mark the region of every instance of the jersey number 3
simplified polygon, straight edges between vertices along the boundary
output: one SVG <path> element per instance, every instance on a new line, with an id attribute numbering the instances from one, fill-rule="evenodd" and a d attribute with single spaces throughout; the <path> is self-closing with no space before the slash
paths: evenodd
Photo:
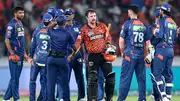
<path id="1" fill-rule="evenodd" d="M 45 50 L 47 49 L 48 42 L 46 41 L 42 41 L 43 46 L 40 47 Z"/>

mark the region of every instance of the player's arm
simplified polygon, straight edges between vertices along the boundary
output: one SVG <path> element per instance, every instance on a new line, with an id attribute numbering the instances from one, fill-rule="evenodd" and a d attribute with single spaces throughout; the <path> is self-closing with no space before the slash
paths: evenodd
<path id="1" fill-rule="evenodd" d="M 30 53 L 30 57 L 33 58 L 35 52 L 36 46 L 36 33 L 34 32 L 31 40 Z"/>
<path id="2" fill-rule="evenodd" d="M 18 61 L 14 52 L 12 49 L 12 47 L 10 43 L 11 38 L 14 30 L 15 30 L 12 25 L 8 25 L 7 29 L 6 30 L 5 43 L 7 48 L 10 53 L 10 56 L 12 56 L 12 60 L 13 62 L 17 62 Z"/>
<path id="3" fill-rule="evenodd" d="M 5 43 L 7 48 L 11 55 L 14 55 L 14 52 L 11 47 L 10 40 L 9 38 L 5 38 Z"/>
<path id="4" fill-rule="evenodd" d="M 124 58 L 125 48 L 125 40 L 124 40 L 126 36 L 128 30 L 125 22 L 122 26 L 121 32 L 120 32 L 119 45 L 121 53 L 121 57 Z"/>
<path id="5" fill-rule="evenodd" d="M 36 34 L 37 30 L 35 30 L 32 37 L 31 41 L 30 50 L 30 58 L 29 62 L 30 62 L 32 66 L 34 66 L 33 57 L 35 53 L 36 45 Z"/>
<path id="6" fill-rule="evenodd" d="M 153 45 L 151 44 L 150 40 L 151 36 L 149 36 L 149 30 L 147 30 L 145 34 L 145 45 L 144 50 L 145 48 L 145 52 L 146 56 L 145 54 L 146 58 L 145 56 L 145 61 L 148 65 L 149 64 L 151 63 L 153 58 L 154 58 L 155 49 Z"/>
<path id="7" fill-rule="evenodd" d="M 163 25 L 163 20 L 161 18 L 158 22 L 158 23 L 154 29 L 153 30 L 153 34 L 155 37 L 160 39 L 163 38 L 163 28 L 162 23 Z"/>
<path id="8" fill-rule="evenodd" d="M 68 61 L 70 62 L 71 61 L 73 56 L 76 54 L 77 50 L 75 43 L 75 41 L 71 33 L 68 32 L 69 36 L 69 43 L 71 46 L 73 51 L 71 55 L 69 56 L 68 57 Z"/>
<path id="9" fill-rule="evenodd" d="M 80 49 L 84 36 L 84 32 L 82 30 L 81 32 L 78 36 L 76 42 L 76 46 L 77 50 L 76 54 Z"/>

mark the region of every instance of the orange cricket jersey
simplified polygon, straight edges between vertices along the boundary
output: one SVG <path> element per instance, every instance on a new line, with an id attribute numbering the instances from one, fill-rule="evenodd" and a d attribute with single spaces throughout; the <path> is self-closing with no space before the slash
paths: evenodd
<path id="1" fill-rule="evenodd" d="M 105 34 L 110 32 L 107 32 L 107 28 L 105 24 L 98 22 L 96 27 L 94 28 L 89 27 L 87 24 L 85 25 L 81 28 L 81 32 L 76 41 L 76 45 L 78 48 L 81 43 L 83 40 L 83 44 L 84 43 L 88 53 L 103 53 L 106 45 L 106 43 L 111 41 L 111 37 L 109 33 L 107 39 L 106 36 L 108 34 Z"/>

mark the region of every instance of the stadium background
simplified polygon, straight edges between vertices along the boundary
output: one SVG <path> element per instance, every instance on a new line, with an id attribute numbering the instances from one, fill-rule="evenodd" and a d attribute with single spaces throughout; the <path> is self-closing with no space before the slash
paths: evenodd
<path id="1" fill-rule="evenodd" d="M 180 0 L 0 0 L 0 95 L 4 94 L 8 84 L 10 76 L 8 68 L 7 54 L 7 50 L 5 47 L 4 41 L 5 29 L 7 24 L 12 18 L 12 8 L 17 5 L 22 5 L 25 9 L 25 17 L 23 23 L 25 28 L 26 48 L 27 53 L 29 53 L 29 49 L 31 37 L 33 31 L 41 21 L 40 18 L 46 11 L 49 7 L 53 7 L 65 9 L 70 7 L 75 10 L 75 20 L 79 21 L 83 25 L 87 22 L 84 15 L 87 8 L 93 8 L 97 11 L 98 19 L 106 24 L 111 23 L 112 25 L 110 33 L 111 33 L 113 40 L 113 44 L 118 47 L 119 33 L 122 25 L 124 21 L 128 20 L 127 13 L 127 9 L 128 5 L 135 4 L 139 6 L 141 11 L 139 17 L 146 25 L 150 25 L 154 22 L 153 14 L 155 10 L 155 7 L 164 3 L 170 3 L 172 8 L 171 10 L 173 19 L 174 19 L 178 26 L 180 26 Z M 178 79 L 180 76 L 180 39 L 180 35 L 174 48 L 175 50 L 175 59 L 173 63 L 173 67 L 172 67 L 174 74 L 174 83 L 173 94 L 177 96 L 180 95 L 180 83 Z M 29 96 L 28 87 L 29 89 L 30 64 L 25 62 L 24 67 L 21 75 L 20 82 L 20 94 L 23 96 Z M 121 67 L 120 69 L 121 63 L 121 58 L 119 57 L 113 64 L 114 68 L 113 69 L 116 73 L 116 81 L 115 94 L 118 94 L 119 79 L 120 75 Z M 72 74 L 71 84 L 70 82 L 71 91 L 71 95 L 77 95 L 77 89 L 74 77 Z M 134 76 L 131 86 L 131 90 L 130 95 L 137 95 L 137 82 Z M 150 94 L 151 90 L 151 81 L 149 75 L 150 70 L 151 69 L 147 68 L 147 94 Z M 40 87 L 37 79 L 37 93 Z M 117 49 L 118 56 L 120 52 L 119 47 Z"/>

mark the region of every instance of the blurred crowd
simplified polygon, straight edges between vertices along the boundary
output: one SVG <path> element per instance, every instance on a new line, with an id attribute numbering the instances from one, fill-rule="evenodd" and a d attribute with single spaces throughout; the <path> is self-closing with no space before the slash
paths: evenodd
<path id="1" fill-rule="evenodd" d="M 25 11 L 25 17 L 23 21 L 24 26 L 25 30 L 26 42 L 26 51 L 29 52 L 30 42 L 32 34 L 34 30 L 41 21 L 41 17 L 46 11 L 49 7 L 53 7 L 65 9 L 68 8 L 73 8 L 75 11 L 75 20 L 79 21 L 83 26 L 86 22 L 85 15 L 85 10 L 89 8 L 94 8 L 96 11 L 98 16 L 98 20 L 103 22 L 107 24 L 111 22 L 111 30 L 110 32 L 112 36 L 114 46 L 120 47 L 118 46 L 119 40 L 119 35 L 121 28 L 121 27 L 124 22 L 124 21 L 128 20 L 127 11 L 128 6 L 132 4 L 135 4 L 139 6 L 141 11 L 139 15 L 139 17 L 147 26 L 152 24 L 154 21 L 153 15 L 156 8 L 158 6 L 164 3 L 169 3 L 171 6 L 171 11 L 173 20 L 174 19 L 178 26 L 180 26 L 180 4 L 179 0 L 0 0 L 0 56 L 6 56 L 7 54 L 7 50 L 4 43 L 5 32 L 7 23 L 11 20 L 13 16 L 12 13 L 12 8 L 17 5 L 20 5 L 24 7 Z M 180 35 L 175 46 L 175 56 L 180 55 Z M 117 49 L 119 55 L 120 51 L 118 47 Z"/>

